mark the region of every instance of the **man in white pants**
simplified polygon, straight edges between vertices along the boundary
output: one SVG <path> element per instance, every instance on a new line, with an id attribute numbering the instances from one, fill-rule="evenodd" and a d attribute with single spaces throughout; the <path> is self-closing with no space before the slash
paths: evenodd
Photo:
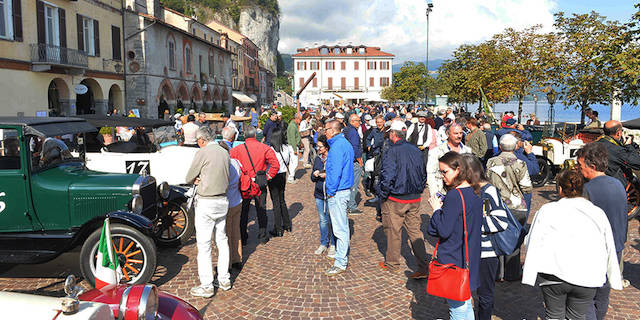
<path id="1" fill-rule="evenodd" d="M 230 254 L 228 241 L 225 229 L 228 205 L 227 192 L 229 180 L 229 174 L 230 158 L 228 152 L 218 144 L 213 142 L 214 136 L 208 126 L 199 127 L 196 135 L 197 143 L 200 148 L 195 155 L 190 168 L 186 176 L 186 182 L 198 184 L 195 211 L 195 223 L 197 246 L 198 251 L 197 255 L 198 273 L 200 284 L 190 290 L 191 295 L 208 298 L 214 296 L 214 279 L 211 261 L 211 235 L 215 231 L 215 239 L 218 250 L 217 266 L 218 276 L 218 287 L 225 291 L 231 289 L 230 275 L 228 270 Z"/>

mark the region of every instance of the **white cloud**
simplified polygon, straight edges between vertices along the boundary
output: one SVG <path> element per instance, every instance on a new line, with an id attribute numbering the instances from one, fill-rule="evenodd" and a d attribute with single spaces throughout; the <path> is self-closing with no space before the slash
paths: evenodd
<path id="1" fill-rule="evenodd" d="M 294 53 L 297 48 L 319 44 L 351 43 L 379 46 L 385 51 L 395 54 L 397 63 L 409 60 L 423 60 L 426 52 L 426 1 L 406 0 L 280 0 L 281 18 L 279 51 L 285 53 Z M 430 59 L 442 59 L 450 57 L 452 50 L 465 43 L 478 43 L 509 27 L 520 29 L 541 23 L 545 30 L 550 30 L 553 23 L 553 12 L 558 8 L 555 0 L 433 0 L 434 8 L 430 15 L 429 32 Z"/>

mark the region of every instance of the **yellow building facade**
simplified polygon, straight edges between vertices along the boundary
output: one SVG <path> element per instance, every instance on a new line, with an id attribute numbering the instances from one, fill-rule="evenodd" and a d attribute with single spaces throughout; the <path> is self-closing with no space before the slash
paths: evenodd
<path id="1" fill-rule="evenodd" d="M 121 113 L 124 109 L 124 76 L 122 40 L 123 21 L 121 0 L 0 0 L 3 25 L 0 25 L 0 94 L 0 116 L 40 116 L 51 115 L 104 114 L 116 107 Z"/>

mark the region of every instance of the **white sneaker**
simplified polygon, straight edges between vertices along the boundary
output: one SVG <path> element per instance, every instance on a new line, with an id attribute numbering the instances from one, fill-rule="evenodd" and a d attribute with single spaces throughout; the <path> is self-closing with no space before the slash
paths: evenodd
<path id="1" fill-rule="evenodd" d="M 295 184 L 299 181 L 297 180 L 289 179 L 287 182 L 290 184 Z"/>
<path id="2" fill-rule="evenodd" d="M 335 246 L 330 246 L 327 252 L 327 257 L 334 259 L 335 259 L 336 251 Z"/>
<path id="3" fill-rule="evenodd" d="M 215 286 L 225 291 L 226 291 L 230 290 L 232 286 L 230 281 L 224 282 L 218 281 L 214 281 L 214 286 Z"/>
<path id="4" fill-rule="evenodd" d="M 214 288 L 211 286 L 204 286 L 200 285 L 195 287 L 194 287 L 190 290 L 190 294 L 194 296 L 208 298 L 212 297 L 214 294 Z"/>
<path id="5" fill-rule="evenodd" d="M 316 250 L 314 253 L 316 255 L 321 255 L 327 248 L 326 246 L 322 245 L 320 245 Z"/>

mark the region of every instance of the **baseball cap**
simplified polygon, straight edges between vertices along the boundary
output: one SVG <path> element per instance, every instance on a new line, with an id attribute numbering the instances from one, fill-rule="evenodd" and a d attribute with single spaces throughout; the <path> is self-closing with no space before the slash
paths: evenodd
<path id="1" fill-rule="evenodd" d="M 180 113 L 176 113 L 174 116 L 175 119 L 177 119 L 181 117 L 181 114 Z"/>
<path id="2" fill-rule="evenodd" d="M 506 124 L 508 125 L 512 125 L 517 123 L 517 122 L 514 118 L 510 118 L 506 120 Z"/>
<path id="3" fill-rule="evenodd" d="M 336 113 L 335 118 L 338 119 L 344 119 L 344 115 L 341 113 Z"/>
<path id="4" fill-rule="evenodd" d="M 364 119 L 367 121 L 372 120 L 372 119 L 371 115 L 367 114 L 364 116 Z"/>

